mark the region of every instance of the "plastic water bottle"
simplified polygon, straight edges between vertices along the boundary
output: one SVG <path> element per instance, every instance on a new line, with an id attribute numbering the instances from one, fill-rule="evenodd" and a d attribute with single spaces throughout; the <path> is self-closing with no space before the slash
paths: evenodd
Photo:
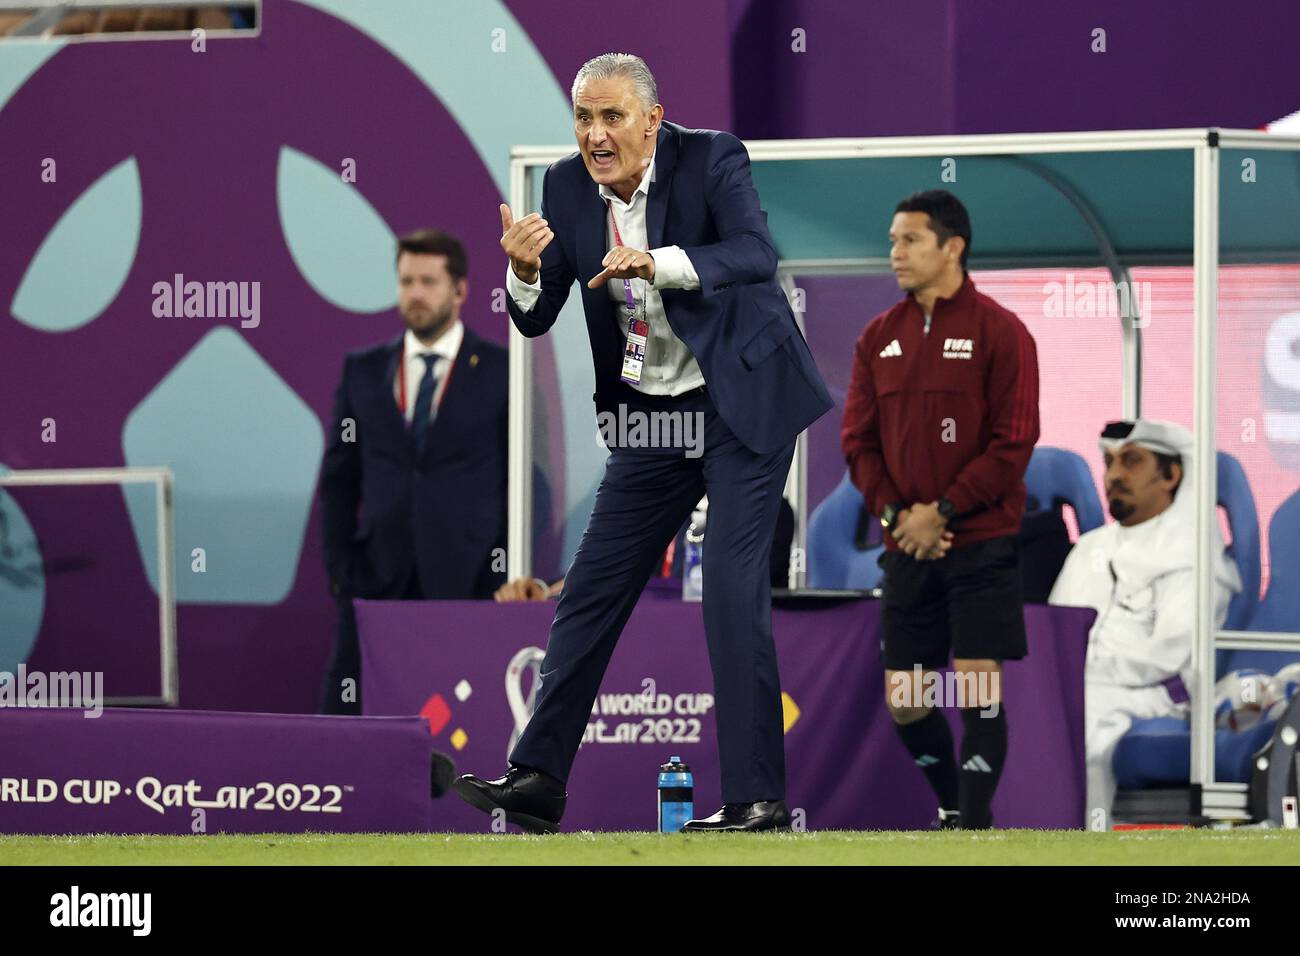
<path id="1" fill-rule="evenodd" d="M 682 565 L 682 597 L 684 601 L 702 602 L 703 582 L 702 558 L 707 512 L 701 508 L 693 512 L 691 523 L 687 530 L 684 543 L 685 547 Z"/>
<path id="2" fill-rule="evenodd" d="M 680 831 L 683 825 L 693 817 L 693 774 L 679 756 L 672 756 L 667 764 L 661 765 L 658 777 L 658 803 L 659 833 L 673 833 Z"/>

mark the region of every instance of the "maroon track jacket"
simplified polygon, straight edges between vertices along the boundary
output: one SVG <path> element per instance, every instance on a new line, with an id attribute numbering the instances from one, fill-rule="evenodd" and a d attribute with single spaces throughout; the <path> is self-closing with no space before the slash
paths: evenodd
<path id="1" fill-rule="evenodd" d="M 946 496 L 955 507 L 953 547 L 1018 532 L 1026 496 L 1023 477 L 1039 433 L 1037 356 L 1033 338 L 1015 315 L 975 289 L 968 275 L 954 297 L 936 301 L 928 335 L 922 310 L 911 295 L 869 323 L 857 341 L 840 439 L 852 480 L 875 516 L 889 503 L 929 503 Z M 892 537 L 885 534 L 886 547 L 897 548 Z"/>

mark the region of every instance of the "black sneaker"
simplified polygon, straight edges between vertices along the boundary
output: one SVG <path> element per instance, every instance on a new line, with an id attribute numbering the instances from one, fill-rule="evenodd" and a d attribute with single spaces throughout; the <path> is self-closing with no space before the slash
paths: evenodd
<path id="1" fill-rule="evenodd" d="M 930 825 L 930 830 L 955 830 L 961 828 L 960 817 L 959 811 L 955 810 L 946 810 L 940 807 L 937 812 L 938 816 Z"/>

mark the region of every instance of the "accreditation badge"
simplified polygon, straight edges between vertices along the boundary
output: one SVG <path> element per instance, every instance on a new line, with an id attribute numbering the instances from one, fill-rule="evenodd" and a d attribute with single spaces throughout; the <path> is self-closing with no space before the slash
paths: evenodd
<path id="1" fill-rule="evenodd" d="M 649 327 L 645 319 L 643 310 L 631 309 L 624 305 L 619 308 L 627 329 L 626 341 L 621 378 L 624 383 L 635 385 L 640 383 L 644 366 Z"/>

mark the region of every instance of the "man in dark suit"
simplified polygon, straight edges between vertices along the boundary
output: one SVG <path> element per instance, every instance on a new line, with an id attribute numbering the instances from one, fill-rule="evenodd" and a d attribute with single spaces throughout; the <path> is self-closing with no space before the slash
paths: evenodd
<path id="1" fill-rule="evenodd" d="M 540 336 L 554 323 L 575 279 L 579 279 L 595 369 L 597 419 L 611 452 L 580 547 L 566 576 L 539 679 L 534 714 L 510 755 L 510 770 L 496 781 L 465 775 L 454 786 L 470 804 L 534 832 L 554 832 L 562 815 L 568 774 L 613 648 L 651 572 L 703 493 L 711 500 L 703 556 L 704 616 L 715 689 L 723 809 L 710 818 L 688 822 L 690 830 L 757 830 L 786 827 L 782 707 L 770 615 L 769 557 L 777 513 L 798 433 L 833 405 L 775 276 L 777 260 L 742 143 L 729 133 L 665 124 L 651 73 L 639 57 L 610 53 L 585 63 L 573 84 L 576 153 L 550 166 L 544 178 L 541 212 L 514 222 L 506 205 L 501 208 L 510 316 L 523 335 Z M 668 448 L 635 429 L 657 416 L 682 428 Z"/>
<path id="2" fill-rule="evenodd" d="M 325 562 L 339 613 L 338 638 L 323 694 L 322 713 L 360 713 L 360 661 L 352 597 L 388 599 L 489 599 L 504 579 L 507 447 L 507 350 L 482 339 L 461 324 L 460 311 L 468 291 L 466 254 L 457 239 L 436 230 L 422 230 L 399 239 L 397 257 L 399 308 L 408 329 L 399 337 L 347 356 L 335 401 L 321 478 Z"/>

